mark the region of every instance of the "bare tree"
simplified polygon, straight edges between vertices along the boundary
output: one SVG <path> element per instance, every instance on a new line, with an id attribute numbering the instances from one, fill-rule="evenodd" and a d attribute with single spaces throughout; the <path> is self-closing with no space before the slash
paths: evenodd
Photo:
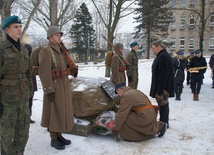
<path id="1" fill-rule="evenodd" d="M 130 9 L 132 5 L 133 4 L 134 4 L 136 0 L 131 0 L 133 1 L 127 0 L 109 0 L 109 2 L 105 2 L 105 1 L 100 2 L 93 0 L 92 1 L 104 25 L 107 30 L 107 37 L 109 41 L 113 43 L 113 41 L 115 37 L 114 35 L 115 35 L 116 28 L 118 24 L 120 19 L 129 15 L 133 13 L 132 9 L 131 11 Z M 102 3 L 104 5 L 109 7 L 105 8 L 107 9 L 107 14 L 106 13 L 106 11 L 102 10 L 99 9 L 97 5 L 98 3 Z M 111 48 L 109 44 L 108 46 L 108 50 L 111 50 Z M 105 14 L 102 14 L 102 12 L 105 12 Z M 107 21 L 106 19 L 106 15 L 107 15 Z"/>

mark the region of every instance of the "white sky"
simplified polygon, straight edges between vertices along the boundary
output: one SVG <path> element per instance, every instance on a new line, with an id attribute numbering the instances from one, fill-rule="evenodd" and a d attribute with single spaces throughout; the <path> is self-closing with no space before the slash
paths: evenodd
<path id="1" fill-rule="evenodd" d="M 65 150 L 57 150 L 50 146 L 50 138 L 46 128 L 42 128 L 40 125 L 42 106 L 42 98 L 43 93 L 41 83 L 38 77 L 38 86 L 39 90 L 35 93 L 32 119 L 36 121 L 36 123 L 30 125 L 30 133 L 28 143 L 26 148 L 25 155 L 87 155 L 160 155 L 213 155 L 214 153 L 214 89 L 211 89 L 211 81 L 210 74 L 211 70 L 208 68 L 205 74 L 204 84 L 202 86 L 201 92 L 199 96 L 199 101 L 193 101 L 191 92 L 189 87 L 185 83 L 183 93 L 181 96 L 181 101 L 177 101 L 173 98 L 170 99 L 170 122 L 169 120 L 170 127 L 162 138 L 157 137 L 148 141 L 138 142 L 124 142 L 126 141 L 116 142 L 111 135 L 103 136 L 94 133 L 88 137 L 85 137 L 68 134 L 64 134 L 64 137 L 71 140 L 73 144 L 66 146 Z M 138 89 L 142 91 L 147 95 L 149 94 L 151 79 L 151 65 L 153 60 L 148 60 L 139 60 L 139 82 Z M 96 79 L 100 77 L 104 78 L 105 71 L 104 62 L 95 65 L 92 63 L 87 64 L 89 65 L 78 64 L 80 68 L 79 71 L 79 77 L 88 77 Z M 155 100 L 149 97 L 152 103 L 156 104 Z M 210 60 L 207 57 L 207 62 Z"/>

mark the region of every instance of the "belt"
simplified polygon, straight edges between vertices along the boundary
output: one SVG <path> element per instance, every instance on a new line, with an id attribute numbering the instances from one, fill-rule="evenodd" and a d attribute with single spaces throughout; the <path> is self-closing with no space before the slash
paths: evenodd
<path id="1" fill-rule="evenodd" d="M 140 112 L 147 109 L 154 108 L 153 105 L 149 104 L 150 105 L 145 105 L 147 106 L 140 107 L 134 110 L 136 112 Z"/>
<path id="2" fill-rule="evenodd" d="M 2 79 L 21 79 L 26 78 L 26 74 L 3 74 L 2 77 Z"/>

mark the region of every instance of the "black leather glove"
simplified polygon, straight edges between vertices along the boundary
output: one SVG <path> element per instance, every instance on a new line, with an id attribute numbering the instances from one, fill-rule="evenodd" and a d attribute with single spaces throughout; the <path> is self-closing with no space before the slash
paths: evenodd
<path id="1" fill-rule="evenodd" d="M 49 93 L 51 94 L 47 94 L 48 100 L 52 102 L 54 101 L 55 95 L 54 93 Z"/>
<path id="2" fill-rule="evenodd" d="M 131 82 L 132 82 L 132 76 L 128 76 L 128 81 Z"/>
<path id="3" fill-rule="evenodd" d="M 3 114 L 3 110 L 4 108 L 2 103 L 0 101 L 0 118 L 1 118 Z"/>
<path id="4" fill-rule="evenodd" d="M 71 72 L 73 73 L 73 77 L 76 78 L 78 75 L 78 65 L 77 67 L 72 69 Z"/>

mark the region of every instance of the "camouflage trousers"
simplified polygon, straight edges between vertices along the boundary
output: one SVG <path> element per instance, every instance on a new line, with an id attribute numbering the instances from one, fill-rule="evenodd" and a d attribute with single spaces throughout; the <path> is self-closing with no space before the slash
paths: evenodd
<path id="1" fill-rule="evenodd" d="M 30 117 L 29 112 L 29 104 L 28 99 L 27 99 L 20 102 L 13 102 L 7 103 L 3 102 L 4 109 L 2 118 L 0 120 L 0 130 L 1 128 L 0 135 L 1 144 L 0 147 L 1 151 L 1 155 L 22 155 L 24 154 L 24 150 L 28 140 L 29 134 Z"/>
<path id="2" fill-rule="evenodd" d="M 128 82 L 128 86 L 133 89 L 137 89 L 138 85 L 138 73 L 134 73 L 136 74 L 132 74 L 132 81 L 130 82 Z"/>
<path id="3" fill-rule="evenodd" d="M 105 77 L 110 77 L 111 71 L 111 67 L 106 67 L 105 73 Z"/>

